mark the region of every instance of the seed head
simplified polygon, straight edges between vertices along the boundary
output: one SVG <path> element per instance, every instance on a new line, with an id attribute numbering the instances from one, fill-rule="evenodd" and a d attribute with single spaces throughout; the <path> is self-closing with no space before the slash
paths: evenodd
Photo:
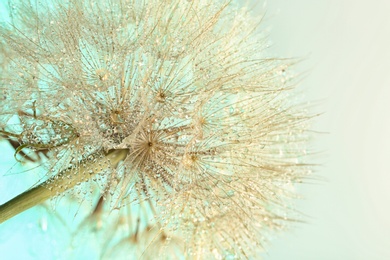
<path id="1" fill-rule="evenodd" d="M 284 199 L 290 196 L 291 185 L 302 180 L 308 171 L 301 160 L 305 150 L 307 116 L 301 107 L 293 107 L 287 91 L 294 85 L 286 71 L 293 62 L 269 57 L 265 53 L 265 42 L 259 33 L 258 22 L 247 10 L 237 7 L 232 1 L 126 0 L 106 1 L 101 0 L 29 1 L 12 1 L 11 22 L 1 27 L 2 48 L 7 50 L 2 57 L 0 132 L 14 145 L 17 161 L 39 160 L 49 179 L 44 185 L 53 190 L 53 196 L 68 190 L 73 194 L 98 201 L 95 208 L 82 224 L 80 230 L 102 234 L 101 257 L 110 259 L 129 254 L 152 259 L 158 256 L 198 258 L 249 258 L 259 252 L 269 230 L 283 227 L 288 211 Z"/>

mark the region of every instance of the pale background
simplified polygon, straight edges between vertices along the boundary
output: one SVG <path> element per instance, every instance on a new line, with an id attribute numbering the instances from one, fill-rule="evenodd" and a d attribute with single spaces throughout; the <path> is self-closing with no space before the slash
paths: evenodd
<path id="1" fill-rule="evenodd" d="M 278 56 L 304 58 L 303 62 L 296 68 L 296 72 L 305 72 L 306 76 L 299 89 L 306 94 L 306 99 L 314 102 L 314 112 L 325 112 L 313 123 L 313 129 L 327 133 L 317 135 L 314 150 L 321 152 L 312 159 L 322 164 L 315 172 L 318 180 L 302 186 L 297 189 L 305 198 L 298 202 L 298 209 L 306 214 L 305 219 L 308 223 L 294 225 L 290 232 L 282 233 L 271 241 L 265 259 L 270 260 L 298 259 L 307 260 L 337 260 L 390 259 L 390 154 L 390 1 L 386 0 L 269 0 L 267 4 L 267 16 L 265 27 L 271 30 L 269 34 L 274 44 L 270 51 Z M 44 253 L 42 248 L 36 247 L 28 251 L 23 251 L 24 246 L 33 245 L 35 240 L 48 239 L 41 236 L 34 238 L 34 231 L 29 224 L 29 216 L 21 214 L 19 220 L 26 219 L 24 226 L 12 226 L 0 234 L 0 252 L 9 252 L 9 259 L 15 259 L 15 253 L 22 259 L 38 257 L 42 259 L 51 259 L 54 255 L 50 252 L 56 248 L 55 241 L 49 240 Z M 16 194 L 20 187 L 11 186 L 8 178 L 0 177 L 0 189 L 10 189 Z M 45 232 L 57 233 L 61 231 L 49 226 Z M 6 200 L 2 194 L 1 203 Z"/>
<path id="2" fill-rule="evenodd" d="M 308 224 L 296 225 L 291 232 L 282 234 L 272 241 L 266 259 L 273 260 L 292 259 L 313 260 L 336 260 L 340 259 L 355 260 L 375 260 L 390 259 L 390 15 L 390 0 L 269 0 L 267 4 L 268 23 L 271 28 L 270 38 L 273 42 L 272 52 L 285 56 L 306 58 L 298 68 L 307 73 L 301 85 L 307 99 L 315 101 L 317 111 L 325 113 L 317 119 L 313 129 L 329 133 L 317 136 L 316 150 L 323 152 L 314 158 L 324 166 L 318 168 L 316 175 L 326 179 L 315 184 L 304 185 L 299 189 L 306 198 L 298 204 L 300 210 L 307 215 Z"/>

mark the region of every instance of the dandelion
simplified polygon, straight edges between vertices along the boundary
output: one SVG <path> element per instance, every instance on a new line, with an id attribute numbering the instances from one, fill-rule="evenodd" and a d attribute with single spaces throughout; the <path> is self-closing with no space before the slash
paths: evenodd
<path id="1" fill-rule="evenodd" d="M 77 196 L 80 202 L 89 200 L 95 206 L 79 226 L 72 243 L 76 245 L 80 233 L 98 242 L 99 257 L 107 259 L 136 258 L 152 259 L 156 257 L 208 259 L 249 258 L 259 254 L 269 230 L 281 229 L 287 220 L 289 211 L 284 199 L 292 196 L 292 185 L 306 176 L 307 168 L 301 160 L 304 154 L 308 116 L 302 108 L 293 106 L 288 101 L 288 91 L 293 85 L 287 70 L 293 62 L 266 56 L 264 39 L 259 35 L 258 22 L 246 9 L 237 7 L 232 1 L 124 0 L 109 1 L 93 0 L 39 1 L 11 1 L 11 21 L 0 28 L 2 48 L 7 49 L 2 56 L 0 133 L 15 149 L 14 158 L 20 163 L 35 161 L 46 174 L 41 183 L 0 207 L 0 222 L 4 221 L 21 212 L 50 198 Z"/>

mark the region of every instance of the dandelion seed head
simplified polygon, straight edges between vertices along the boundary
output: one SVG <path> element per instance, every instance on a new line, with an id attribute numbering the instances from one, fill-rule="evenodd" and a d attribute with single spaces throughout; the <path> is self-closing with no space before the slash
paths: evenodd
<path id="1" fill-rule="evenodd" d="M 154 254 L 193 258 L 208 257 L 217 259 L 248 258 L 261 250 L 269 231 L 283 228 L 286 210 L 284 199 L 292 196 L 288 186 L 301 180 L 308 172 L 301 160 L 306 140 L 306 112 L 290 103 L 287 89 L 295 84 L 286 72 L 293 62 L 266 56 L 264 38 L 258 36 L 257 22 L 247 10 L 238 8 L 230 1 L 187 1 L 123 0 L 111 1 L 73 0 L 53 1 L 14 1 L 10 25 L 1 27 L 2 48 L 6 48 L 1 60 L 2 75 L 1 79 L 2 105 L 0 112 L 1 135 L 21 145 L 15 147 L 18 154 L 27 159 L 26 148 L 45 157 L 41 164 L 53 182 L 62 184 L 54 189 L 58 195 L 66 192 L 95 202 L 97 195 L 102 199 L 82 226 L 90 232 L 111 233 L 103 241 L 101 256 L 108 258 L 127 252 L 148 259 Z M 128 153 L 115 169 L 105 159 L 107 152 L 124 148 Z M 104 221 L 108 211 L 113 214 Z"/>

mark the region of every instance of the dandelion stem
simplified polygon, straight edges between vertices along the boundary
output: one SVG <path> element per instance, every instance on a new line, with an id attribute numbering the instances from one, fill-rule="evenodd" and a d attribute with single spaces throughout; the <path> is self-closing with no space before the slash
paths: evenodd
<path id="1" fill-rule="evenodd" d="M 26 191 L 0 206 L 0 224 L 32 207 L 44 202 L 48 199 L 64 192 L 74 187 L 78 182 L 87 180 L 99 172 L 104 168 L 116 168 L 119 162 L 125 159 L 129 151 L 125 149 L 117 149 L 106 153 L 104 157 L 97 160 L 86 160 L 80 164 L 80 167 L 76 168 L 68 169 L 60 173 L 55 178 L 51 178 L 39 185 L 31 189 Z M 75 176 L 70 180 L 67 178 L 62 178 L 65 174 Z M 72 174 L 77 171 L 76 175 Z"/>

